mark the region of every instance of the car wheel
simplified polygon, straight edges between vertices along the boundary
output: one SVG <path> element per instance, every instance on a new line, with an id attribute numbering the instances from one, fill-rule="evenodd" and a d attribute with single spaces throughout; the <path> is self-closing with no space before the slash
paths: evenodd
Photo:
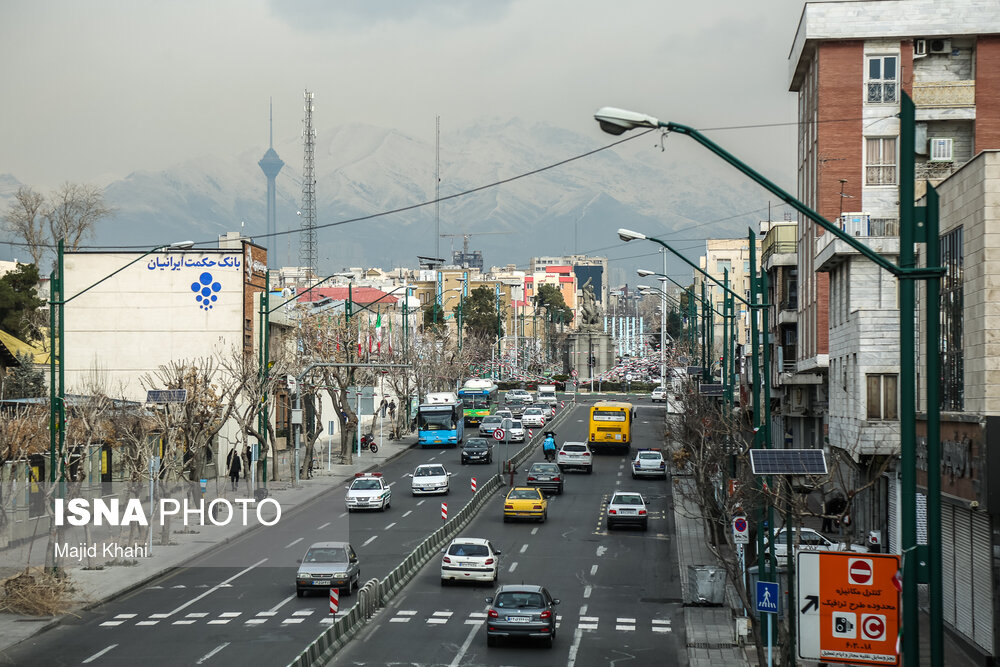
<path id="1" fill-rule="evenodd" d="M 553 634 L 548 637 L 544 640 L 544 644 L 546 648 L 552 648 L 554 643 L 554 631 Z"/>
<path id="2" fill-rule="evenodd" d="M 497 642 L 497 638 L 493 636 L 487 635 L 487 646 L 490 647 L 495 647 Z"/>
<path id="3" fill-rule="evenodd" d="M 593 467 L 591 466 L 587 466 L 586 471 L 588 475 L 593 473 Z"/>
<path id="4" fill-rule="evenodd" d="M 541 518 L 541 522 L 543 523 L 546 522 L 547 518 L 547 509 L 543 514 Z"/>
<path id="5" fill-rule="evenodd" d="M 509 517 L 506 515 L 503 516 L 503 521 L 504 523 L 508 523 L 510 521 L 510 517 Z"/>
<path id="6" fill-rule="evenodd" d="M 391 500 L 384 505 L 384 507 L 383 511 L 390 509 L 391 505 Z"/>
<path id="7" fill-rule="evenodd" d="M 305 592 L 303 589 L 299 588 L 297 588 L 296 591 L 298 597 L 303 597 Z"/>
<path id="8" fill-rule="evenodd" d="M 487 464 L 492 463 L 492 456 L 490 453 L 487 458 Z"/>
<path id="9" fill-rule="evenodd" d="M 648 523 L 646 523 L 644 522 L 641 526 L 642 531 L 647 531 L 648 527 Z"/>
<path id="10" fill-rule="evenodd" d="M 443 578 L 441 580 L 441 586 L 444 587 L 448 586 L 450 582 L 447 579 Z"/>
<path id="11" fill-rule="evenodd" d="M 606 524 L 606 530 L 609 530 L 613 529 L 613 524 L 609 521 L 607 521 Z"/>
<path id="12" fill-rule="evenodd" d="M 557 493 L 560 495 L 562 495 L 564 490 L 564 486 L 561 484 L 559 485 Z"/>

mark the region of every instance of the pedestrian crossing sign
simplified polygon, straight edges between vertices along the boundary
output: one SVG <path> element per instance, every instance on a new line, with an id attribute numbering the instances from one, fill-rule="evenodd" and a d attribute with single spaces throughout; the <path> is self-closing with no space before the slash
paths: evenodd
<path id="1" fill-rule="evenodd" d="M 778 613 L 778 583 L 758 581 L 756 587 L 756 611 L 760 613 Z"/>

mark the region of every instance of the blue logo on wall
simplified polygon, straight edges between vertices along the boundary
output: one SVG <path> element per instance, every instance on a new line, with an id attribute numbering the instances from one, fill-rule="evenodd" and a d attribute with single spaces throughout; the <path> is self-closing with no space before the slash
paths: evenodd
<path id="1" fill-rule="evenodd" d="M 213 281 L 213 275 L 209 272 L 203 272 L 199 277 L 198 282 L 192 283 L 191 287 L 192 291 L 196 293 L 196 301 L 200 303 L 200 308 L 205 310 L 212 309 L 214 303 L 218 298 L 215 293 L 220 292 L 222 285 L 217 281 Z"/>

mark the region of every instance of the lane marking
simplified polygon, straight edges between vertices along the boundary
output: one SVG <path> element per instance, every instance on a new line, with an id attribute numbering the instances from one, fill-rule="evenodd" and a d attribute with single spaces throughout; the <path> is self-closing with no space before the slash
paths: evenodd
<path id="1" fill-rule="evenodd" d="M 427 499 L 423 499 L 418 502 L 417 501 L 417 506 L 419 506 L 423 504 L 426 500 Z"/>
<path id="2" fill-rule="evenodd" d="M 366 547 L 378 537 L 378 535 L 374 535 L 371 537 L 366 541 L 362 544 L 362 547 Z"/>
<path id="3" fill-rule="evenodd" d="M 348 514 L 348 512 L 344 511 L 346 512 L 342 512 L 338 517 L 339 518 L 343 518 L 347 516 Z"/>
<path id="4" fill-rule="evenodd" d="M 301 537 L 286 545 L 285 549 L 289 548 L 300 542 L 305 538 Z"/>
<path id="5" fill-rule="evenodd" d="M 150 626 L 155 625 L 159 623 L 159 620 L 148 620 L 144 621 L 141 621 L 136 623 L 137 626 Z"/>
<path id="6" fill-rule="evenodd" d="M 267 558 L 263 558 L 256 563 L 246 568 L 228 579 L 178 607 L 167 615 L 172 616 L 219 589 L 227 585 L 232 581 L 243 575 L 267 561 Z"/>
<path id="7" fill-rule="evenodd" d="M 615 627 L 616 631 L 635 631 L 636 627 L 635 625 L 617 624 Z"/>
<path id="8" fill-rule="evenodd" d="M 607 550 L 606 546 L 601 545 L 597 547 L 596 551 L 596 555 L 597 557 L 601 557 L 605 554 Z"/>
<path id="9" fill-rule="evenodd" d="M 412 513 L 412 510 L 408 510 L 403 514 L 401 518 L 405 518 L 407 516 Z"/>
<path id="10" fill-rule="evenodd" d="M 520 553 L 522 554 L 525 553 L 528 547 L 528 544 L 524 544 L 520 549 Z"/>
<path id="11" fill-rule="evenodd" d="M 392 522 L 394 523 L 391 523 L 384 528 L 384 530 L 388 530 L 395 526 L 396 524 L 396 522 Z"/>
<path id="12" fill-rule="evenodd" d="M 330 525 L 330 522 L 327 522 L 318 527 L 317 530 L 322 530 L 326 528 L 326 527 Z"/>
<path id="13" fill-rule="evenodd" d="M 155 613 L 157 614 L 152 614 L 148 617 L 151 619 L 158 619 L 167 618 L 167 614 L 163 614 Z"/>
<path id="14" fill-rule="evenodd" d="M 578 653 L 583 634 L 583 626 L 578 625 L 574 632 L 573 640 L 569 650 L 568 656 L 567 667 L 574 667 L 576 658 Z"/>
<path id="15" fill-rule="evenodd" d="M 471 627 L 468 635 L 465 641 L 460 648 L 452 662 L 450 663 L 449 667 L 460 667 L 463 663 L 465 655 L 479 630 L 481 624 L 479 623 Z"/>
<path id="16" fill-rule="evenodd" d="M 536 535 L 539 529 L 540 528 L 536 526 L 531 530 L 531 534 L 534 535 Z"/>
<path id="17" fill-rule="evenodd" d="M 311 610 L 301 610 L 293 612 L 293 616 L 308 616 L 314 613 L 315 610 L 309 609 Z"/>
<path id="18" fill-rule="evenodd" d="M 196 662 L 196 664 L 202 664 L 229 645 L 229 642 L 225 642 L 214 649 L 205 655 Z"/>
<path id="19" fill-rule="evenodd" d="M 282 620 L 282 624 L 293 624 L 302 623 L 305 619 L 302 617 L 293 617 Z"/>
<path id="20" fill-rule="evenodd" d="M 599 566 L 596 564 L 591 567 L 591 571 L 590 572 L 591 576 L 595 576 L 598 570 Z"/>
<path id="21" fill-rule="evenodd" d="M 397 617 L 399 616 L 388 619 L 390 623 L 405 623 L 410 621 L 412 617 L 407 616 L 405 617 Z"/>
<path id="22" fill-rule="evenodd" d="M 256 618 L 252 619 L 247 619 L 244 624 L 251 625 L 256 625 L 265 623 L 270 619 L 264 618 Z"/>
<path id="23" fill-rule="evenodd" d="M 172 625 L 191 625 L 195 623 L 196 621 L 192 619 L 190 620 L 178 620 L 173 622 Z"/>
<path id="24" fill-rule="evenodd" d="M 100 624 L 101 627 L 115 627 L 125 622 L 123 621 L 105 621 Z"/>
<path id="25" fill-rule="evenodd" d="M 84 665 L 91 662 L 101 657 L 118 646 L 117 642 L 116 644 L 112 644 L 98 652 L 86 659 L 82 661 Z"/>
<path id="26" fill-rule="evenodd" d="M 517 562 L 515 561 L 516 562 L 512 562 L 509 568 L 509 572 L 513 572 L 517 566 Z"/>
<path id="27" fill-rule="evenodd" d="M 452 616 L 453 612 L 449 611 L 445 611 L 443 612 L 433 612 L 431 618 L 427 619 L 427 624 L 445 624 L 449 621 L 451 616 Z"/>
<path id="28" fill-rule="evenodd" d="M 116 619 L 129 619 L 133 618 L 137 616 L 137 614 L 133 613 L 122 613 L 124 614 L 119 614 L 114 617 Z"/>
<path id="29" fill-rule="evenodd" d="M 586 585 L 584 589 L 583 594 L 584 599 L 588 599 L 591 595 L 592 591 L 592 586 L 590 585 Z"/>
<path id="30" fill-rule="evenodd" d="M 397 615 L 402 616 L 412 616 L 417 614 L 417 610 L 399 610 L 398 612 L 397 610 Z"/>
<path id="31" fill-rule="evenodd" d="M 617 618 L 617 623 L 635 624 L 637 619 L 633 618 Z"/>
<path id="32" fill-rule="evenodd" d="M 189 613 L 185 615 L 185 618 L 190 618 L 197 619 L 206 617 L 208 614 L 208 612 L 198 612 L 196 613 Z"/>
<path id="33" fill-rule="evenodd" d="M 280 602 L 269 610 L 264 612 L 259 612 L 256 616 L 266 616 L 270 617 L 275 615 L 278 609 L 297 597 L 297 595 L 292 595 Z"/>

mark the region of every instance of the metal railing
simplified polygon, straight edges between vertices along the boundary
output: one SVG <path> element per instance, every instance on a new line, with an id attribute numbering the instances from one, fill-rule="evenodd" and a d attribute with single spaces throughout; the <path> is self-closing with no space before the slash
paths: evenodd
<path id="1" fill-rule="evenodd" d="M 445 544 L 467 525 L 495 492 L 503 486 L 501 474 L 496 474 L 478 489 L 474 496 L 459 512 L 431 534 L 382 580 L 372 579 L 359 589 L 357 603 L 344 615 L 339 617 L 326 629 L 290 663 L 288 667 L 310 667 L 316 664 L 325 664 L 389 602 Z M 543 431 L 530 440 L 510 458 L 510 463 L 515 469 L 525 461 L 544 436 Z M 552 426 L 564 420 L 569 411 L 564 409 L 553 422 Z"/>

